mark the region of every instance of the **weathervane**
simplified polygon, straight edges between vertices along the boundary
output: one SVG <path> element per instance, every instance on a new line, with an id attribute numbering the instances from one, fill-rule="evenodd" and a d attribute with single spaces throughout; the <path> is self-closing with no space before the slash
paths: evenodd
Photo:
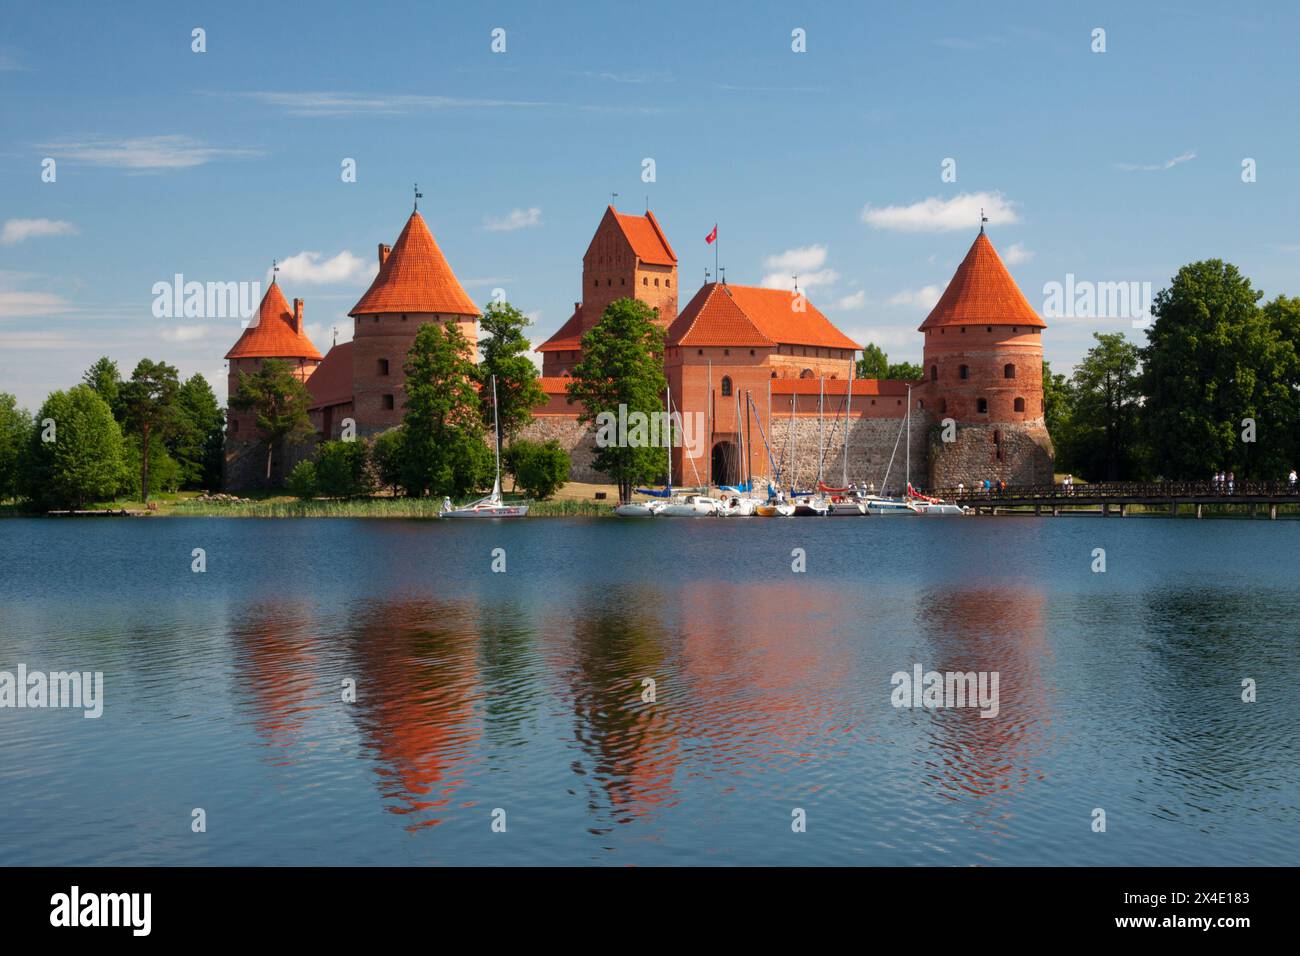
<path id="1" fill-rule="evenodd" d="M 793 291 L 797 293 L 798 291 L 798 286 L 797 282 L 798 278 L 797 274 L 793 275 L 793 280 L 794 286 Z"/>
<path id="2" fill-rule="evenodd" d="M 272 267 L 273 275 L 273 284 L 276 280 L 276 275 L 279 270 L 278 263 L 277 259 L 273 258 L 273 269 Z"/>
<path id="3" fill-rule="evenodd" d="M 981 225 L 980 230 L 980 234 L 984 234 L 985 230 L 983 225 L 989 222 L 989 218 L 985 216 L 983 206 L 980 210 Z"/>
<path id="4" fill-rule="evenodd" d="M 418 183 L 414 183 L 414 209 L 418 212 L 418 203 L 419 199 L 423 198 L 423 194 L 419 191 Z"/>
<path id="5" fill-rule="evenodd" d="M 615 192 L 611 192 L 611 206 L 615 205 L 614 204 L 614 200 L 617 199 L 619 194 Z"/>

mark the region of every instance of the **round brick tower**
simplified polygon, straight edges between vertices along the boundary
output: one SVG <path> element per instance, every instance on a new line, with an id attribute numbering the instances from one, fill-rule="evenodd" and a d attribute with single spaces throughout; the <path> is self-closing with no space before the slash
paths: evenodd
<path id="1" fill-rule="evenodd" d="M 1052 479 L 1053 449 L 1044 423 L 1041 332 L 1047 326 L 1025 298 L 982 229 L 936 305 L 919 329 L 924 335 L 924 385 L 914 396 L 919 406 L 939 424 L 930 443 L 930 487 L 951 487 L 960 482 L 970 485 L 985 478 L 1017 485 L 1049 483 Z"/>
<path id="2" fill-rule="evenodd" d="M 298 380 L 306 382 L 323 358 L 303 330 L 303 300 L 294 299 L 292 310 L 274 278 L 260 303 L 256 320 L 247 327 L 225 357 L 228 363 L 228 396 L 227 423 L 224 446 L 224 468 L 223 485 L 230 491 L 261 485 L 265 479 L 265 454 L 253 454 L 263 441 L 256 428 L 256 412 L 239 411 L 229 407 L 229 398 L 236 394 L 241 373 L 252 374 L 260 369 L 264 360 L 274 358 L 288 362 Z M 282 477 L 302 455 L 282 454 L 276 466 L 277 475 Z"/>
<path id="3" fill-rule="evenodd" d="M 402 424 L 404 399 L 404 369 L 408 353 L 422 324 L 455 320 L 472 347 L 476 358 L 478 308 L 464 291 L 419 212 L 415 210 L 393 246 L 379 245 L 379 272 L 370 287 L 349 314 L 356 320 L 352 351 L 353 408 L 359 436 L 374 434 Z"/>

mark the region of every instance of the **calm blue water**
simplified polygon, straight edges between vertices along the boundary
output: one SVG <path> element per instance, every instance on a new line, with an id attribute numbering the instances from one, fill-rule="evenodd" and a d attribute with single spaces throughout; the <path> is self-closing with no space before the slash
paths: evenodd
<path id="1" fill-rule="evenodd" d="M 538 519 L 512 524 L 336 520 L 166 519 L 0 520 L 0 669 L 103 671 L 106 708 L 98 721 L 69 710 L 0 709 L 0 864 L 1295 864 L 1300 846 L 1297 718 L 1300 714 L 1300 522 L 1092 518 L 596 520 Z M 890 676 L 919 662 L 925 669 L 998 672 L 1000 713 L 990 720 L 969 709 L 894 709 Z M 1242 679 L 1258 681 L 1258 703 L 1240 702 Z M 206 810 L 207 833 L 190 832 L 193 808 Z M 192 549 L 206 549 L 207 573 L 191 572 Z M 807 573 L 791 573 L 794 547 L 807 551 Z M 792 809 L 807 812 L 807 833 L 791 832 Z M 1106 810 L 1107 833 L 1091 832 L 1093 808 Z M 1107 572 L 1092 573 L 1093 548 L 1106 549 Z M 492 549 L 505 549 L 506 573 L 491 572 Z M 506 810 L 506 833 L 491 831 L 493 808 Z M 643 678 L 656 681 L 657 702 L 641 701 Z M 356 703 L 341 700 L 346 679 L 356 681 Z"/>

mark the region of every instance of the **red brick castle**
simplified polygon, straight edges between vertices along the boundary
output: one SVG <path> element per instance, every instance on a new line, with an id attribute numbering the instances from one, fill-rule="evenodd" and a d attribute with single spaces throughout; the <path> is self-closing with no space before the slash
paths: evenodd
<path id="1" fill-rule="evenodd" d="M 859 348 L 800 292 L 712 282 L 703 285 L 679 314 L 677 257 L 654 213 L 627 215 L 607 207 L 583 259 L 582 296 L 568 321 L 542 345 L 542 387 L 547 396 L 524 437 L 559 440 L 573 455 L 573 480 L 605 481 L 591 466 L 595 434 L 566 400 L 565 380 L 581 355 L 581 339 L 615 298 L 634 297 L 653 308 L 666 332 L 665 370 L 676 409 L 707 424 L 698 452 L 674 448 L 672 465 L 679 484 L 734 483 L 744 475 L 769 476 L 771 459 L 793 450 L 795 480 L 807 485 L 821 472 L 834 484 L 847 466 L 850 479 L 881 485 L 891 456 L 889 490 L 902 488 L 902 461 L 910 456 L 912 482 L 938 488 L 987 478 L 1021 484 L 1051 481 L 1053 452 L 1043 419 L 1041 332 L 1046 326 L 1023 296 L 982 229 L 938 303 L 923 323 L 925 379 L 915 382 L 854 379 L 850 396 L 850 371 Z M 292 362 L 312 394 L 310 414 L 319 438 L 338 438 L 349 419 L 359 436 L 372 436 L 402 422 L 405 357 L 421 324 L 452 318 L 475 344 L 479 310 L 462 288 L 419 211 L 415 211 L 392 247 L 379 246 L 379 273 L 352 311 L 354 337 L 321 357 L 302 331 L 302 300 L 289 309 L 276 281 L 269 287 L 257 317 L 228 354 L 231 393 L 241 371 L 253 371 L 265 357 Z M 226 484 L 234 489 L 259 480 L 256 430 L 246 416 L 231 412 L 226 439 Z M 907 450 L 898 444 L 910 384 L 913 404 Z M 279 477 L 311 448 L 280 456 Z"/>

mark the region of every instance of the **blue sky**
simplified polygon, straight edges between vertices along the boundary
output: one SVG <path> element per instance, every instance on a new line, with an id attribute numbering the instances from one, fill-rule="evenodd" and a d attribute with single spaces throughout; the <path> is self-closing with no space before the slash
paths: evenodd
<path id="1" fill-rule="evenodd" d="M 151 286 L 182 272 L 188 281 L 265 281 L 272 257 L 289 261 L 279 278 L 288 296 L 305 298 L 307 324 L 322 352 L 371 277 L 377 243 L 394 241 L 410 210 L 412 181 L 423 187 L 422 210 L 467 292 L 482 304 L 496 286 L 536 320 L 536 342 L 557 329 L 580 296 L 581 256 L 613 191 L 625 212 L 653 207 L 679 255 L 683 306 L 714 262 L 703 236 L 719 222 L 721 260 L 732 283 L 779 283 L 796 270 L 812 301 L 858 341 L 878 341 L 894 360 L 920 358 L 917 328 L 977 232 L 979 205 L 992 209 L 989 232 L 1033 306 L 1042 309 L 1046 282 L 1151 282 L 1158 291 L 1183 263 L 1212 256 L 1232 260 L 1268 294 L 1300 294 L 1300 145 L 1295 100 L 1300 9 L 1291 4 L 785 3 L 591 5 L 394 3 L 338 4 L 331 14 L 308 4 L 24 4 L 4 0 L 0 44 L 0 387 L 33 409 L 51 389 L 69 386 L 102 353 L 129 369 L 145 354 L 209 376 L 224 401 L 224 353 L 240 332 L 237 319 L 155 319 Z M 1050 318 L 1043 345 L 1055 368 L 1068 371 L 1098 331 L 1133 331 L 1129 319 Z M 191 52 L 192 28 L 206 30 L 207 53 Z M 341 182 L 342 159 L 356 159 L 357 183 Z M 57 181 L 41 182 L 43 158 L 57 160 Z M 506 30 L 506 53 L 491 52 L 491 30 Z M 1242 159 L 1257 161 L 1257 182 L 1242 183 Z M 807 53 L 791 51 L 793 29 L 805 29 Z M 956 182 L 941 181 L 943 159 L 956 160 Z M 641 182 L 645 157 L 655 159 L 656 182 Z M 1093 53 L 1092 30 L 1105 29 L 1106 52 Z"/>

